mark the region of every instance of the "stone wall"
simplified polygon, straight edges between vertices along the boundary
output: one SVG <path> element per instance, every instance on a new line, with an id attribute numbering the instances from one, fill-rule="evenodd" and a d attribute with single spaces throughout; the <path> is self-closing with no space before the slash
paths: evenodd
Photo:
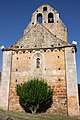
<path id="1" fill-rule="evenodd" d="M 68 47 L 66 48 L 65 49 L 65 57 L 66 71 L 66 75 L 67 89 L 67 98 L 68 104 L 67 102 L 68 106 L 68 115 L 73 115 L 71 116 L 75 115 L 79 115 L 79 105 L 78 90 L 77 79 L 76 66 L 75 51 L 75 47 Z"/>
<path id="2" fill-rule="evenodd" d="M 0 108 L 5 109 L 3 110 L 8 110 L 8 107 L 9 103 L 8 105 L 9 100 L 8 102 L 9 95 L 10 83 L 11 73 L 11 69 L 12 63 L 11 65 L 12 61 L 12 51 L 4 51 L 3 54 L 3 58 L 2 69 L 1 80 L 1 84 L 0 88 L 1 86 L 0 95 Z"/>
<path id="3" fill-rule="evenodd" d="M 31 28 L 28 33 L 24 36 L 16 43 L 12 46 L 9 48 L 19 49 L 17 48 L 22 49 L 26 49 L 27 47 L 27 49 L 42 48 L 47 48 L 60 47 L 65 46 L 68 44 L 66 42 L 58 38 L 47 29 L 42 25 L 40 24 L 36 24 L 33 28 L 32 26 L 32 30 Z"/>
<path id="4" fill-rule="evenodd" d="M 25 53 L 18 53 L 18 55 L 15 51 L 12 57 L 12 70 L 11 77 L 10 88 L 9 105 L 9 110 L 20 111 L 22 111 L 22 109 L 19 104 L 18 96 L 16 94 L 16 84 L 26 81 L 27 81 L 31 78 L 37 77 L 42 78 L 49 83 L 54 90 L 53 102 L 52 106 L 48 111 L 48 112 L 53 113 L 63 113 L 67 114 L 67 101 L 66 88 L 65 71 L 64 54 L 64 50 L 57 49 L 52 51 L 48 50 L 40 52 L 41 51 L 35 51 L 35 53 L 29 53 L 31 52 Z M 40 58 L 41 61 L 40 68 L 36 68 L 36 59 L 37 57 Z"/>

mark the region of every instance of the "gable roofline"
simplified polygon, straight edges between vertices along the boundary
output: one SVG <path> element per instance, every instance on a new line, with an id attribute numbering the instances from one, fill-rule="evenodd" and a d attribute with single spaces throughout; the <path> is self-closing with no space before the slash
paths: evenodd
<path id="1" fill-rule="evenodd" d="M 48 4 L 44 3 L 45 4 L 41 4 L 32 14 L 33 15 L 36 11 L 38 9 L 42 7 L 42 6 L 45 7 L 49 7 L 55 11 L 57 14 L 58 12 L 58 11 Z"/>
<path id="2" fill-rule="evenodd" d="M 29 29 L 27 33 L 23 36 L 21 37 L 23 38 L 21 38 L 11 46 L 8 48 L 10 48 L 15 45 L 18 41 L 20 41 L 26 37 L 24 36 L 28 36 L 26 35 L 32 30 L 30 29 L 37 27 L 35 26 L 39 25 L 43 27 L 54 37 L 56 38 L 54 39 L 57 39 L 63 42 L 67 45 L 67 43 L 59 38 L 57 37 L 52 33 L 43 25 L 39 23 L 36 24 Z"/>
<path id="3" fill-rule="evenodd" d="M 51 34 L 56 38 L 65 43 L 66 44 L 68 43 L 66 42 L 61 39 L 57 37 L 51 32 L 50 33 L 49 29 L 47 29 L 43 24 L 39 24 L 41 25 Z"/>

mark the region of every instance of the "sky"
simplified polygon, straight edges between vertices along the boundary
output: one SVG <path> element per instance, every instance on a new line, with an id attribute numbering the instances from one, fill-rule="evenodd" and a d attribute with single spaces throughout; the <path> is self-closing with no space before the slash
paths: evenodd
<path id="1" fill-rule="evenodd" d="M 76 55 L 77 69 L 77 73 L 78 83 L 80 83 L 80 0 L 0 0 L 0 46 L 4 45 L 6 48 L 12 45 L 16 42 L 23 36 L 23 32 L 25 28 L 26 28 L 29 23 L 30 22 L 32 13 L 42 4 L 46 3 L 53 7 L 55 9 L 60 13 L 60 16 L 62 20 L 68 29 L 68 42 L 71 44 L 73 40 L 77 41 L 77 51 Z M 2 52 L 0 49 L 0 72 L 2 68 Z"/>

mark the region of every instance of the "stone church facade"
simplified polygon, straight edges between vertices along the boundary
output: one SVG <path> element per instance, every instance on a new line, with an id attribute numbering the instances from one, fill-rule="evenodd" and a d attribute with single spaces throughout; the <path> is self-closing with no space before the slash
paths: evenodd
<path id="1" fill-rule="evenodd" d="M 50 113 L 55 113 L 73 115 L 78 115 L 79 113 L 78 91 L 77 84 L 76 63 L 75 54 L 76 50 L 76 46 L 68 43 L 67 30 L 66 26 L 64 24 L 60 18 L 60 16 L 58 12 L 53 8 L 47 4 L 42 4 L 32 15 L 32 17 L 30 22 L 26 29 L 24 30 L 24 34 L 22 38 L 9 48 L 3 49 L 3 56 L 2 71 L 0 89 L 0 108 L 5 109 L 3 110 L 19 111 L 23 111 L 19 103 L 19 99 L 17 95 L 16 94 L 16 84 L 26 81 L 27 81 L 35 77 L 38 78 L 42 78 L 54 89 L 53 102 L 52 106 L 46 111 Z"/>

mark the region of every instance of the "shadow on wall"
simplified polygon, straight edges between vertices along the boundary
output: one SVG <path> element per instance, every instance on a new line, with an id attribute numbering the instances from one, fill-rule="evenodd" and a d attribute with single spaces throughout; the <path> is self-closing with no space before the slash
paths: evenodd
<path id="1" fill-rule="evenodd" d="M 39 108 L 38 108 L 36 113 L 44 113 L 51 107 L 52 103 L 53 103 L 52 98 L 48 100 L 47 101 L 42 103 L 43 104 L 40 104 Z M 25 106 L 21 104 L 23 103 L 20 101 L 20 98 L 19 101 L 20 104 L 25 111 L 26 112 L 30 113 L 32 112 L 28 109 L 23 107 Z"/>
<path id="2" fill-rule="evenodd" d="M 51 98 L 50 100 L 46 101 L 47 102 L 42 103 L 37 111 L 38 113 L 42 113 L 43 111 L 43 113 L 47 111 L 51 106 L 53 102 Z"/>
<path id="3" fill-rule="evenodd" d="M 80 105 L 80 84 L 78 84 L 78 89 L 79 101 L 79 107 Z"/>

